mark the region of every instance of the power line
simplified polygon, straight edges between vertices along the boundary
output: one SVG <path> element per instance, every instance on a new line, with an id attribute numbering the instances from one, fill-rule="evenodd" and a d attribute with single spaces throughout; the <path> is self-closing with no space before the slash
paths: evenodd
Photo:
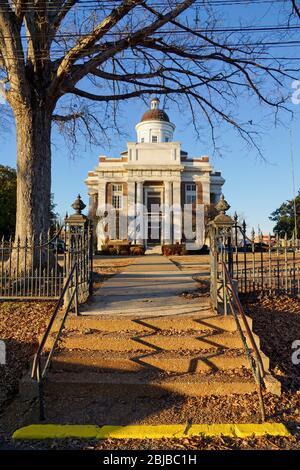
<path id="1" fill-rule="evenodd" d="M 189 31 L 172 29 L 163 29 L 155 31 L 150 36 L 156 35 L 167 34 L 178 35 L 179 34 L 192 35 L 195 33 L 203 34 L 222 33 L 232 33 L 239 32 L 237 33 L 252 32 L 267 32 L 271 31 L 275 32 L 284 31 L 297 31 L 300 29 L 300 25 L 286 26 L 288 25 L 280 26 L 271 25 L 267 26 L 238 27 L 232 26 L 224 28 L 193 28 Z M 71 38 L 75 37 L 76 39 L 90 36 L 91 33 L 59 33 L 55 35 L 55 39 L 60 38 Z M 130 34 L 135 34 L 134 30 L 130 32 L 125 30 L 123 31 L 110 31 L 104 34 L 109 37 L 122 36 L 126 37 Z M 19 38 L 23 39 L 42 38 L 46 39 L 50 37 L 50 35 L 43 35 L 42 33 L 38 33 L 33 36 L 26 34 L 21 34 Z M 10 39 L 12 36 L 1 36 L 6 39 Z M 278 41 L 278 45 L 282 43 L 282 41 Z"/>
<path id="2" fill-rule="evenodd" d="M 270 62 L 275 61 L 300 61 L 300 57 L 276 56 L 265 57 L 257 56 L 252 56 L 249 52 L 249 56 L 234 56 L 236 57 L 229 56 L 225 56 L 224 59 L 228 58 L 229 59 L 235 61 L 249 61 L 247 62 L 255 61 L 259 62 L 266 61 Z M 174 60 L 178 61 L 189 62 L 195 61 L 200 62 L 206 61 L 210 59 L 204 54 L 202 59 L 200 55 L 199 58 L 195 59 L 187 57 L 180 57 L 176 56 L 176 53 L 173 53 L 176 57 L 174 59 L 171 57 L 167 57 L 163 51 L 161 51 L 163 56 L 156 57 L 152 57 L 158 61 L 165 60 L 170 62 Z M 45 54 L 41 53 L 35 54 L 35 59 L 54 60 L 61 59 L 69 50 L 55 50 Z M 116 58 L 120 61 L 135 60 L 142 60 L 147 59 L 142 56 L 119 56 L 115 55 L 107 59 L 107 60 Z M 13 56 L 1 55 L 5 59 L 12 60 L 16 58 L 21 60 L 26 59 L 26 52 L 18 51 L 17 55 Z M 92 55 L 93 51 L 85 51 L 85 55 Z M 78 57 L 76 61 L 81 59 L 84 57 Z M 217 57 L 215 56 L 210 58 L 213 59 L 217 59 Z M 122 55 L 122 51 L 117 53 Z M 100 52 L 98 50 L 97 54 Z"/>
<path id="3" fill-rule="evenodd" d="M 290 128 L 290 156 L 291 160 L 292 178 L 293 197 L 294 217 L 294 229 L 295 239 L 298 240 L 298 236 L 297 217 L 296 196 L 295 176 L 294 163 L 293 143 L 292 131 Z"/>
<path id="4" fill-rule="evenodd" d="M 189 8 L 191 9 L 198 6 L 247 6 L 263 4 L 286 3 L 286 0 L 218 0 L 205 1 L 197 0 Z M 76 3 L 71 7 L 66 9 L 71 11 L 75 9 L 90 10 L 99 10 L 115 8 L 121 5 L 122 1 L 101 2 L 101 3 L 95 0 L 83 0 Z M 53 4 L 46 2 L 42 2 L 34 6 L 34 4 L 27 4 L 26 11 L 44 12 L 45 10 L 49 12 L 62 11 L 67 8 L 63 5 L 59 7 Z M 171 6 L 164 3 L 154 2 L 147 5 L 152 8 L 166 8 L 170 9 L 180 5 L 180 2 L 174 2 Z M 11 8 L 2 8 L 0 12 L 6 12 L 11 11 Z M 144 5 L 136 5 L 133 9 L 143 9 Z"/>
<path id="5" fill-rule="evenodd" d="M 240 4 L 244 5 L 259 4 L 263 4 L 286 3 L 288 0 L 195 0 L 191 7 L 195 6 L 209 6 L 213 4 L 220 5 L 233 5 Z M 110 6 L 119 6 L 123 4 L 123 0 L 110 0 L 112 1 L 104 0 L 103 1 L 97 0 L 79 0 L 71 7 L 76 6 L 83 6 L 90 5 L 101 6 L 105 5 Z M 26 8 L 34 8 L 32 9 L 41 8 L 42 6 L 46 7 L 55 8 L 60 10 L 64 8 L 65 5 L 56 5 L 55 2 L 45 1 L 36 4 L 27 2 Z M 148 2 L 148 6 L 157 6 L 169 8 L 173 8 L 183 3 L 179 1 L 171 4 L 166 3 L 158 1 L 154 1 L 152 2 Z M 143 7 L 144 6 L 140 4 L 135 6 Z M 12 9 L 11 5 L 6 11 Z"/>
<path id="6" fill-rule="evenodd" d="M 220 49 L 222 50 L 228 48 L 233 49 L 233 52 L 242 52 L 247 55 L 247 50 L 241 51 L 237 50 L 242 47 L 252 47 L 288 49 L 298 47 L 300 47 L 300 40 L 296 40 L 294 41 L 283 41 L 263 42 L 241 43 L 233 43 L 214 45 L 206 43 L 200 45 L 188 46 L 187 51 L 201 51 L 205 52 L 205 50 L 213 49 L 217 54 Z M 49 54 L 47 50 L 44 55 L 41 51 L 40 54 L 46 57 L 49 55 L 64 53 L 68 52 L 69 49 L 61 47 L 60 49 L 57 45 L 53 48 L 51 48 Z M 101 44 L 96 44 L 90 48 L 85 50 L 84 52 L 87 56 L 89 54 L 98 53 L 101 49 Z M 276 57 L 271 55 L 267 57 L 263 57 L 259 55 L 257 55 L 256 59 L 265 60 L 269 60 L 276 59 Z M 277 57 L 277 59 L 298 60 L 298 58 L 285 56 L 286 57 Z M 248 57 L 252 58 L 251 55 L 255 53 L 258 54 L 258 51 L 248 51 Z M 22 49 L 19 49 L 15 52 L 22 54 L 26 52 Z M 105 51 L 107 47 L 104 43 L 102 46 L 102 50 Z M 266 54 L 266 51 L 261 51 L 261 54 Z M 9 58 L 9 56 L 3 55 L 3 57 Z M 143 48 L 148 51 L 147 47 Z M 98 50 L 95 53 L 95 48 Z"/>

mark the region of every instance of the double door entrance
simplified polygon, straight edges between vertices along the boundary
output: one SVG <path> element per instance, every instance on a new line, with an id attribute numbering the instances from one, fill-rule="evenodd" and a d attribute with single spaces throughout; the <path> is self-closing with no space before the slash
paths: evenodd
<path id="1" fill-rule="evenodd" d="M 163 203 L 163 187 L 145 187 L 145 199 L 147 210 L 147 219 L 148 223 L 147 230 L 147 235 L 148 237 L 147 244 L 160 244 L 162 239 L 162 214 L 161 207 Z"/>

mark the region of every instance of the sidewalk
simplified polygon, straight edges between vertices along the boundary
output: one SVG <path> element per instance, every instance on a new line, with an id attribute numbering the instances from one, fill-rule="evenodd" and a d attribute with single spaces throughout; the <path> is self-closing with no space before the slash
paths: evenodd
<path id="1" fill-rule="evenodd" d="M 166 257 L 159 255 L 147 255 L 138 259 L 135 263 L 127 267 L 120 273 L 105 282 L 101 288 L 97 290 L 91 303 L 84 305 L 81 309 L 81 314 L 94 315 L 110 314 L 135 315 L 143 315 L 148 313 L 154 315 L 192 313 L 197 313 L 202 310 L 209 310 L 209 300 L 183 296 L 182 293 L 191 293 L 195 292 L 197 288 L 197 284 L 189 274 L 184 273 L 178 268 Z"/>

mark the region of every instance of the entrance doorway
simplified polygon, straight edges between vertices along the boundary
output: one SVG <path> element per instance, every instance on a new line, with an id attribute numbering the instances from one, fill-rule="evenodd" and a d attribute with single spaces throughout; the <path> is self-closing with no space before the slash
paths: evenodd
<path id="1" fill-rule="evenodd" d="M 147 209 L 147 218 L 148 222 L 147 233 L 147 245 L 161 244 L 162 226 L 162 214 L 161 210 L 162 200 L 162 193 L 163 189 L 160 187 L 145 187 L 145 197 Z"/>

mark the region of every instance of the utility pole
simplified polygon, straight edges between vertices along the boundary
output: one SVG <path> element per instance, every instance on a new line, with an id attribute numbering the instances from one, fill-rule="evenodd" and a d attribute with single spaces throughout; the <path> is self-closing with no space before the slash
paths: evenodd
<path id="1" fill-rule="evenodd" d="M 297 242 L 298 238 L 297 219 L 296 197 L 295 175 L 294 164 L 293 144 L 292 134 L 292 130 L 290 128 L 290 154 L 291 158 L 292 178 L 293 195 L 294 211 L 294 229 L 295 239 Z"/>

